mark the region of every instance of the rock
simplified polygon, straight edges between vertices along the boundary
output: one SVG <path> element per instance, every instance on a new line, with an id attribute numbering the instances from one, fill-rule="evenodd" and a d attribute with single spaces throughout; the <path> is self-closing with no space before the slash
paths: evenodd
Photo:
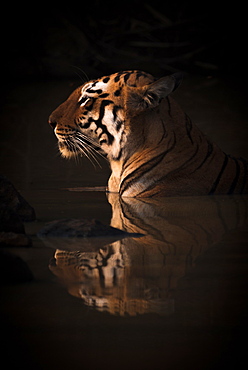
<path id="1" fill-rule="evenodd" d="M 23 221 L 32 221 L 36 218 L 34 209 L 30 206 L 28 202 L 23 198 L 8 179 L 3 176 L 0 175 L 0 205 L 3 205 L 12 209 L 13 211 L 14 212 L 18 214 L 22 222 Z"/>
<path id="2" fill-rule="evenodd" d="M 127 234 L 123 231 L 103 224 L 98 220 L 78 219 L 62 219 L 60 220 L 56 220 L 49 223 L 38 233 L 38 236 L 42 238 L 45 237 L 50 237 L 73 238 L 83 238 L 100 237 L 117 236 L 121 235 L 123 236 Z"/>
<path id="3" fill-rule="evenodd" d="M 25 233 L 25 229 L 20 217 L 12 208 L 5 204 L 0 204 L 0 232 L 12 232 L 20 234 L 24 234 Z"/>
<path id="4" fill-rule="evenodd" d="M 40 238 L 46 247 L 52 249 L 56 250 L 71 251 L 94 252 L 98 253 L 99 249 L 106 247 L 105 246 L 115 242 L 124 237 L 116 235 L 117 236 L 90 237 L 92 238 L 73 238 L 51 237 L 42 237 Z"/>
<path id="5" fill-rule="evenodd" d="M 11 232 L 0 232 L 0 246 L 3 247 L 30 247 L 32 244 L 30 239 L 24 234 L 19 234 Z"/>
<path id="6" fill-rule="evenodd" d="M 0 206 L 0 247 L 28 247 L 32 245 L 31 241 L 25 234 L 25 229 L 19 215 L 13 211 L 14 210 L 4 204 Z"/>
<path id="7" fill-rule="evenodd" d="M 37 234 L 42 240 L 45 245 L 50 248 L 73 251 L 98 251 L 99 249 L 120 239 L 128 237 L 139 237 L 143 234 L 137 234 L 129 233 L 113 227 L 104 225 L 99 220 L 77 219 L 62 219 L 60 220 L 56 220 L 49 223 Z"/>
<path id="8" fill-rule="evenodd" d="M 21 283 L 33 281 L 34 277 L 31 271 L 25 261 L 24 261 L 19 257 L 15 255 L 5 251 L 0 251 L 0 284 L 6 284 Z"/>
<path id="9" fill-rule="evenodd" d="M 35 211 L 18 192 L 14 187 L 11 182 L 4 177 L 0 175 L 0 246 L 8 247 L 10 246 L 23 247 L 27 247 L 31 246 L 31 241 L 25 234 L 25 229 L 22 221 L 30 221 L 35 220 Z"/>

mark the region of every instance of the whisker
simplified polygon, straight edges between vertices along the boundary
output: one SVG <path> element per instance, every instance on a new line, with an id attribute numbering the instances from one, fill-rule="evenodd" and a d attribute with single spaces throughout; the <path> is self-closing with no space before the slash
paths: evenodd
<path id="1" fill-rule="evenodd" d="M 99 144 L 92 139 L 88 137 L 81 133 L 80 133 L 75 136 L 77 140 L 83 144 L 84 145 L 91 150 L 91 152 L 98 155 L 106 160 L 108 159 L 100 152 L 94 147 L 101 148 L 100 144 Z M 93 146 L 88 145 L 87 141 L 88 142 L 91 143 Z"/>
<path id="2" fill-rule="evenodd" d="M 106 160 L 108 159 L 101 153 L 94 148 L 90 146 L 86 146 L 86 147 L 90 152 L 92 156 L 93 157 L 94 157 L 96 161 L 99 165 L 101 168 L 101 166 L 97 159 L 97 154 L 100 157 L 105 159 Z"/>
<path id="3" fill-rule="evenodd" d="M 75 75 L 76 73 L 82 81 L 84 83 L 88 82 L 90 80 L 87 74 L 80 68 L 74 65 L 72 65 L 72 67 L 77 69 L 81 72 L 82 72 L 85 78 L 86 78 L 85 82 L 81 75 L 75 71 L 74 70 Z"/>
<path id="4" fill-rule="evenodd" d="M 101 148 L 100 144 L 93 139 L 80 132 L 77 132 L 75 136 L 76 137 L 82 138 L 82 139 L 86 141 L 86 143 L 89 142 L 95 146 Z"/>
<path id="5" fill-rule="evenodd" d="M 90 161 L 94 166 L 95 168 L 94 162 L 93 164 L 92 160 L 88 154 L 85 149 L 86 149 L 83 145 L 77 142 L 74 143 L 75 148 L 76 148 L 81 152 L 83 153 L 86 158 L 90 160 Z"/>
<path id="6" fill-rule="evenodd" d="M 98 152 L 93 148 L 89 146 L 85 145 L 85 149 L 88 153 L 95 161 L 100 168 L 102 168 L 102 167 L 97 158 L 96 154 L 98 154 Z"/>
<path id="7" fill-rule="evenodd" d="M 106 160 L 107 160 L 106 156 L 105 156 L 98 150 L 102 148 L 101 147 L 99 143 L 94 140 L 94 139 L 87 136 L 80 132 L 77 132 L 73 134 L 68 134 L 67 137 L 64 136 L 63 140 L 68 149 L 72 154 L 73 158 L 74 156 L 76 161 L 78 164 L 78 154 L 81 152 L 92 164 L 96 169 L 96 163 L 101 169 L 102 167 L 98 160 L 97 155 L 98 155 Z"/>
<path id="8" fill-rule="evenodd" d="M 76 148 L 73 141 L 72 143 L 71 141 L 71 147 L 74 154 L 73 156 L 75 160 L 76 164 L 79 164 L 79 158 L 77 154 L 78 154 Z"/>
<path id="9" fill-rule="evenodd" d="M 94 167 L 95 167 L 95 164 L 93 160 L 101 167 L 98 161 L 90 150 L 89 147 L 86 146 L 85 143 L 77 141 L 74 142 L 75 147 L 82 151 L 84 155 L 88 158 Z"/>
<path id="10" fill-rule="evenodd" d="M 65 142 L 67 146 L 72 153 L 74 153 L 73 157 L 76 157 L 76 151 L 74 146 L 70 139 L 66 139 Z"/>

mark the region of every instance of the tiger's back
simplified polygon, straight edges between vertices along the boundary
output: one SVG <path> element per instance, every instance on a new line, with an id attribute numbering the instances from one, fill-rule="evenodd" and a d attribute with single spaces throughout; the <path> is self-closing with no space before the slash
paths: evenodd
<path id="1" fill-rule="evenodd" d="M 193 195 L 248 193 L 247 162 L 242 159 L 237 159 L 227 155 L 215 144 L 208 139 L 189 118 L 169 95 L 179 86 L 181 75 L 176 74 L 156 80 L 150 75 L 139 71 L 124 71 L 89 82 L 74 91 L 68 99 L 51 114 L 49 121 L 54 129 L 59 141 L 60 150 L 63 156 L 68 157 L 84 152 L 87 156 L 94 155 L 99 152 L 106 156 L 110 163 L 112 173 L 108 183 L 108 191 L 118 193 L 124 197 L 143 197 Z"/>

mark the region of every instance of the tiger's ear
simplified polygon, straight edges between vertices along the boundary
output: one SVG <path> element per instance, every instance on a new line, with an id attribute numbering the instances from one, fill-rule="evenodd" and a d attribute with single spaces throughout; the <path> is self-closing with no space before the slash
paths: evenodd
<path id="1" fill-rule="evenodd" d="M 153 108 L 159 105 L 162 99 L 164 98 L 174 91 L 180 84 L 182 80 L 183 76 L 181 73 L 176 73 L 169 76 L 164 77 L 158 80 L 151 84 L 140 87 L 133 87 L 129 86 L 127 92 L 127 109 L 133 114 L 137 114 L 147 109 Z"/>

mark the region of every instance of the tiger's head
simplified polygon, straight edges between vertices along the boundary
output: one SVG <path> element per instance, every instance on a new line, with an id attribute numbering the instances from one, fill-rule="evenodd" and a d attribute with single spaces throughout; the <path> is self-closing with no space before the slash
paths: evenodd
<path id="1" fill-rule="evenodd" d="M 117 161 L 124 157 L 127 158 L 130 154 L 133 148 L 139 139 L 136 130 L 132 125 L 134 117 L 154 108 L 160 104 L 161 100 L 173 91 L 179 84 L 181 80 L 181 74 L 174 74 L 160 79 L 156 81 L 152 75 L 139 71 L 126 71 L 117 73 L 94 80 L 90 81 L 79 87 L 71 94 L 67 100 L 63 103 L 53 112 L 49 118 L 49 123 L 53 128 L 58 141 L 59 149 L 63 157 L 72 157 L 78 155 L 85 155 L 89 158 L 94 157 L 96 152 L 103 154 L 111 161 Z M 134 135 L 131 134 L 135 131 Z"/>

